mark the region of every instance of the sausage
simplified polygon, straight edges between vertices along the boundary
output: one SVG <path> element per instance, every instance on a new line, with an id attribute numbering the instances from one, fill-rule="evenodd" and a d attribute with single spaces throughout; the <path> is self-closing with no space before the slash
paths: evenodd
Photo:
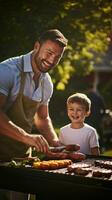
<path id="1" fill-rule="evenodd" d="M 82 153 L 78 152 L 73 152 L 69 153 L 69 157 L 72 161 L 73 160 L 81 161 L 86 159 L 86 155 Z"/>
<path id="2" fill-rule="evenodd" d="M 75 152 L 63 152 L 55 153 L 50 151 L 48 152 L 47 152 L 46 156 L 48 157 L 46 158 L 53 159 L 70 159 L 74 161 L 76 160 L 77 161 L 81 161 L 85 159 L 86 159 L 86 155 L 82 153 L 78 152 L 73 151 Z"/>
<path id="3" fill-rule="evenodd" d="M 68 153 L 62 152 L 57 152 L 57 153 L 49 151 L 49 152 L 46 153 L 47 158 L 54 159 L 67 159 L 69 157 Z"/>
<path id="4" fill-rule="evenodd" d="M 78 144 L 69 144 L 71 145 L 66 145 L 65 148 L 65 150 L 70 151 L 76 151 L 80 150 L 80 145 Z"/>

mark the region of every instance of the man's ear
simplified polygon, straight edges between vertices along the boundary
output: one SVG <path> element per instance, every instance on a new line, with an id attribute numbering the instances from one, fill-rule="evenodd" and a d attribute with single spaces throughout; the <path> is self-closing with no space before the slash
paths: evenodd
<path id="1" fill-rule="evenodd" d="M 34 49 L 38 50 L 40 47 L 40 43 L 37 41 L 36 40 L 34 47 Z"/>

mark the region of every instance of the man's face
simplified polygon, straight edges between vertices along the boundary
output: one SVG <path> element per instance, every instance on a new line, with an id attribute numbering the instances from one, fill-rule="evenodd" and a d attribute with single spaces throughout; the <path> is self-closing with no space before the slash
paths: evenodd
<path id="1" fill-rule="evenodd" d="M 41 45 L 38 43 L 39 44 L 38 48 L 35 48 L 34 51 L 35 52 L 34 55 L 34 60 L 36 68 L 41 72 L 45 73 L 52 69 L 52 68 L 58 64 L 63 54 L 64 50 L 64 48 L 62 47 L 57 43 L 50 40 L 48 40 Z"/>

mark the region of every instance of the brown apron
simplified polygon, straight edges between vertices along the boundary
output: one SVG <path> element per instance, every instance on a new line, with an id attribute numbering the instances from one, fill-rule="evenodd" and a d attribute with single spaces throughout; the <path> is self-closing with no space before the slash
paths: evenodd
<path id="1" fill-rule="evenodd" d="M 23 93 L 25 82 L 25 74 L 22 70 L 21 74 L 21 78 L 20 89 L 16 99 L 13 104 L 8 111 L 7 114 L 9 118 L 14 123 L 18 126 L 22 128 L 28 133 L 30 134 L 31 132 L 32 127 L 33 123 L 34 115 L 37 109 L 39 103 L 38 102 L 33 100 L 26 96 L 25 97 Z M 27 152 L 28 152 L 29 146 L 26 145 L 21 142 L 19 142 L 3 135 L 0 135 L 0 160 L 5 159 L 9 160 L 15 157 L 25 157 Z"/>

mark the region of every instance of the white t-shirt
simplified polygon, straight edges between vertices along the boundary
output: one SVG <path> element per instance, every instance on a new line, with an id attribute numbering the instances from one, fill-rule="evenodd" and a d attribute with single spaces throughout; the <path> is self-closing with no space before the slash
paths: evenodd
<path id="1" fill-rule="evenodd" d="M 73 144 L 78 144 L 80 145 L 80 149 L 79 152 L 86 154 L 91 154 L 90 148 L 97 147 L 99 147 L 98 135 L 96 131 L 96 129 L 85 123 L 83 127 L 79 129 L 75 129 L 71 128 L 71 124 L 68 124 L 61 128 L 60 129 L 59 138 L 62 144 L 63 143 L 64 145 Z"/>

